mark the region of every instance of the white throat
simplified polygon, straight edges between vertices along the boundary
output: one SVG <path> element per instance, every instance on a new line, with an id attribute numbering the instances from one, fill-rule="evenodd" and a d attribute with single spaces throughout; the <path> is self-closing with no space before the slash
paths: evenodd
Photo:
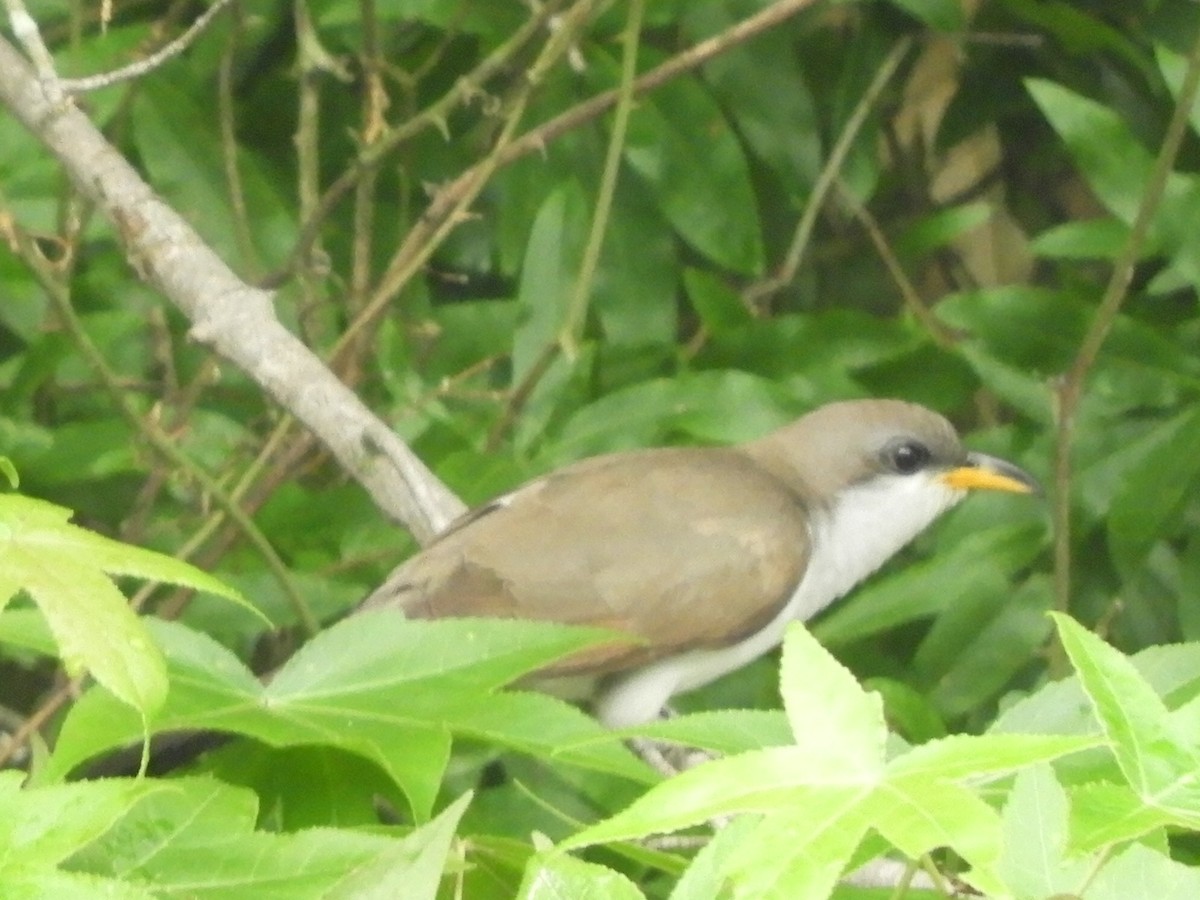
<path id="1" fill-rule="evenodd" d="M 796 603 L 790 619 L 807 620 L 844 595 L 905 546 L 941 514 L 961 500 L 966 492 L 948 487 L 933 475 L 923 473 L 909 476 L 881 476 L 845 490 L 824 514 L 816 514 L 810 524 L 813 548 L 808 568 L 789 607 Z"/>
<path id="2" fill-rule="evenodd" d="M 905 476 L 881 476 L 844 490 L 826 510 L 814 510 L 809 525 L 813 549 L 805 573 L 789 601 L 766 627 L 738 643 L 718 650 L 698 650 L 659 661 L 629 674 L 610 688 L 597 706 L 597 715 L 612 728 L 633 725 L 654 718 L 672 695 L 694 689 L 744 665 L 780 644 L 789 622 L 810 619 L 866 578 L 944 512 L 962 499 L 966 492 L 945 486 L 932 472 Z"/>

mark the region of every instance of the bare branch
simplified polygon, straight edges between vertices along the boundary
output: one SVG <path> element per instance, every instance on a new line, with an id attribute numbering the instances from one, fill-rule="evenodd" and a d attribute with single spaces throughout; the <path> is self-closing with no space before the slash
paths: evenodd
<path id="1" fill-rule="evenodd" d="M 183 33 L 146 58 L 113 71 L 85 77 L 59 80 L 59 89 L 66 93 L 75 94 L 87 92 L 141 77 L 184 51 L 232 0 L 216 0 L 213 4 Z"/>
<path id="2" fill-rule="evenodd" d="M 112 224 L 135 271 L 164 294 L 192 322 L 191 337 L 211 347 L 254 379 L 274 400 L 297 417 L 324 442 L 343 467 L 365 487 L 379 507 L 425 543 L 463 509 L 463 504 L 437 479 L 385 423 L 379 420 L 304 344 L 282 326 L 274 314 L 269 293 L 251 287 L 238 277 L 173 209 L 158 197 L 85 115 L 67 100 L 56 104 L 35 73 L 10 43 L 0 38 L 0 101 L 58 158 L 81 193 L 96 203 Z"/>

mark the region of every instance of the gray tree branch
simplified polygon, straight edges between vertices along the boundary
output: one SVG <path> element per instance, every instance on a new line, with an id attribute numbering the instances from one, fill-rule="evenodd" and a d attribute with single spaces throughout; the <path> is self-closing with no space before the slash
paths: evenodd
<path id="1" fill-rule="evenodd" d="M 424 544 L 465 508 L 460 500 L 442 484 L 385 423 L 378 419 L 274 314 L 271 294 L 244 283 L 173 209 L 161 199 L 68 97 L 54 103 L 41 79 L 10 43 L 0 37 L 0 102 L 56 156 L 81 194 L 93 201 L 112 224 L 134 270 L 178 308 L 192 324 L 190 334 L 249 375 L 279 405 L 307 425 L 388 516 L 407 527 Z"/>

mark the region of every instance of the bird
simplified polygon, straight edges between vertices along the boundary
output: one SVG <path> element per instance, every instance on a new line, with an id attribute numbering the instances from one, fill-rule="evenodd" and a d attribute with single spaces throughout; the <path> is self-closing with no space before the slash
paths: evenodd
<path id="1" fill-rule="evenodd" d="M 761 657 L 780 644 L 790 622 L 809 620 L 850 591 L 972 490 L 1040 494 L 1039 482 L 1013 463 L 966 449 L 950 421 L 926 407 L 892 398 L 831 402 L 760 438 L 734 446 L 671 447 L 617 452 L 585 459 L 543 475 L 463 515 L 420 552 L 399 565 L 362 603 L 360 609 L 394 609 L 411 618 L 477 617 L 534 620 L 607 628 L 629 637 L 586 649 L 537 673 L 539 686 L 572 685 L 573 693 L 592 697 L 595 717 L 612 729 L 634 726 L 657 719 L 675 695 L 696 689 Z"/>

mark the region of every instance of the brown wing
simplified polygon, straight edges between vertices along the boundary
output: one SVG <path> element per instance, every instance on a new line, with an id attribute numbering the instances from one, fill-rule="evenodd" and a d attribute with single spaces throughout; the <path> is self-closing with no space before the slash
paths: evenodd
<path id="1" fill-rule="evenodd" d="M 424 618 L 473 616 L 543 620 L 618 629 L 653 643 L 601 647 L 568 661 L 549 674 L 610 672 L 642 664 L 682 650 L 726 645 L 759 629 L 786 603 L 796 586 L 809 556 L 809 538 L 799 497 L 737 450 L 682 448 L 624 453 L 582 461 L 527 485 L 465 516 L 430 546 L 395 570 L 363 607 L 400 606 L 408 616 Z"/>

